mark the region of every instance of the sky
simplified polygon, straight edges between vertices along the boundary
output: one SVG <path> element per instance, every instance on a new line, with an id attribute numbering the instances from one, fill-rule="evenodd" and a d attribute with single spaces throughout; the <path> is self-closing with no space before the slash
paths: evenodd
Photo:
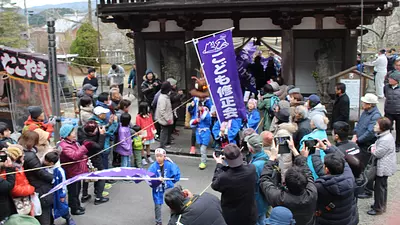
<path id="1" fill-rule="evenodd" d="M 60 4 L 64 3 L 79 2 L 87 1 L 85 0 L 49 0 L 26 0 L 27 7 L 29 8 L 29 7 L 45 5 L 50 4 Z M 24 8 L 24 0 L 15 0 L 11 2 L 15 2 L 19 7 Z M 92 0 L 94 1 L 96 0 Z"/>

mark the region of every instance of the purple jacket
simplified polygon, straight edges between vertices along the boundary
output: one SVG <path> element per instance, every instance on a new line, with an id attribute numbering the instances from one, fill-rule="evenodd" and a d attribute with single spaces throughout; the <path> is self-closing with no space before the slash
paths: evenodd
<path id="1" fill-rule="evenodd" d="M 118 142 L 122 142 L 116 147 L 116 152 L 123 156 L 128 156 L 132 155 L 132 139 L 130 138 L 131 134 L 129 126 L 128 127 L 124 127 L 120 124 L 119 123 L 118 134 Z"/>

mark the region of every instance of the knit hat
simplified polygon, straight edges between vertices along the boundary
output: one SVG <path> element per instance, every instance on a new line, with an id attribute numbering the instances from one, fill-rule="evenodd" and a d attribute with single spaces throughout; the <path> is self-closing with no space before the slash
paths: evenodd
<path id="1" fill-rule="evenodd" d="M 241 166 L 243 163 L 242 155 L 238 146 L 234 144 L 229 144 L 225 146 L 224 150 L 225 160 L 229 166 L 230 167 L 232 168 Z"/>
<path id="2" fill-rule="evenodd" d="M 28 110 L 32 119 L 37 119 L 43 112 L 42 108 L 39 106 L 30 106 L 29 105 Z"/>
<path id="3" fill-rule="evenodd" d="M 254 149 L 254 151 L 258 152 L 262 150 L 262 141 L 261 137 L 257 134 L 256 133 L 252 133 L 252 134 L 245 137 L 244 140 L 246 142 Z"/>
<path id="4" fill-rule="evenodd" d="M 312 123 L 313 122 L 317 129 L 322 130 L 326 130 L 327 128 L 328 121 L 327 121 L 328 119 L 324 116 L 320 114 L 315 114 L 311 119 Z"/>
<path id="5" fill-rule="evenodd" d="M 285 108 L 284 109 L 280 109 L 276 114 L 275 112 L 275 115 L 279 121 L 284 122 L 289 122 L 289 120 L 290 114 L 289 109 Z"/>
<path id="6" fill-rule="evenodd" d="M 271 213 L 269 218 L 267 218 L 266 223 L 268 225 L 293 225 L 295 224 L 295 220 L 293 219 L 293 215 L 291 211 L 288 208 L 280 206 L 277 206 L 272 209 Z"/>
<path id="7" fill-rule="evenodd" d="M 60 137 L 63 138 L 67 138 L 72 132 L 74 128 L 75 127 L 71 124 L 65 124 L 61 127 L 60 132 Z"/>
<path id="8" fill-rule="evenodd" d="M 253 98 L 252 98 L 248 100 L 248 104 L 253 104 L 256 108 L 257 106 L 257 100 Z"/>
<path id="9" fill-rule="evenodd" d="M 288 101 L 284 100 L 280 101 L 279 101 L 278 105 L 280 109 L 280 110 L 285 109 L 290 109 L 290 103 Z"/>
<path id="10" fill-rule="evenodd" d="M 177 83 L 177 81 L 173 78 L 168 78 L 167 80 L 171 85 L 172 86 L 176 85 Z"/>
<path id="11" fill-rule="evenodd" d="M 23 156 L 23 147 L 19 145 L 15 144 L 11 144 L 13 145 L 9 145 L 9 148 L 8 146 L 7 151 L 8 155 L 12 161 L 16 161 L 19 158 Z"/>
<path id="12" fill-rule="evenodd" d="M 309 96 L 308 100 L 310 100 L 310 102 L 314 103 L 316 105 L 320 103 L 320 97 L 314 94 L 310 96 Z"/>
<path id="13" fill-rule="evenodd" d="M 172 87 L 170 83 L 168 82 L 164 82 L 163 84 L 162 82 L 161 89 L 161 94 L 167 94 L 171 91 Z"/>
<path id="14" fill-rule="evenodd" d="M 274 91 L 275 93 L 275 91 L 279 91 L 279 84 L 276 82 L 274 81 L 269 84 L 272 86 L 272 87 Z"/>
<path id="15" fill-rule="evenodd" d="M 297 93 L 301 93 L 300 90 L 300 88 L 293 88 L 289 90 L 288 92 L 289 96 L 291 94 Z"/>
<path id="16" fill-rule="evenodd" d="M 150 69 L 147 69 L 145 73 L 146 76 L 151 73 L 152 73 L 154 72 Z"/>
<path id="17" fill-rule="evenodd" d="M 390 75 L 389 78 L 390 78 L 398 82 L 399 84 L 400 80 L 400 72 L 396 70 L 397 71 L 393 71 Z"/>

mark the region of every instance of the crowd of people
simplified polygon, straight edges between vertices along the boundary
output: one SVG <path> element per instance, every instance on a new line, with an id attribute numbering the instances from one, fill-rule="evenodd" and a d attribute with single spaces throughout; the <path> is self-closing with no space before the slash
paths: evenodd
<path id="1" fill-rule="evenodd" d="M 286 86 L 279 74 L 273 73 L 270 80 L 266 80 L 258 96 L 251 96 L 247 102 L 247 118 L 236 118 L 226 121 L 218 121 L 215 104 L 210 97 L 195 97 L 187 106 L 192 132 L 190 154 L 196 154 L 196 143 L 200 148 L 200 170 L 207 168 L 207 147 L 211 141 L 214 149 L 214 159 L 217 164 L 210 187 L 221 194 L 221 199 L 207 192 L 197 194 L 174 184 L 180 180 L 180 167 L 166 156 L 166 150 L 173 141 L 172 133 L 176 134 L 177 108 L 183 103 L 184 95 L 177 87 L 177 80 L 170 78 L 163 82 L 149 69 L 145 73 L 140 89 L 144 96 L 137 115 L 129 115 L 130 101 L 122 97 L 124 71 L 121 66 L 113 65 L 108 75 L 113 81 L 109 91 L 95 96 L 98 86 L 94 68 L 89 70 L 79 97 L 79 125 L 77 129 L 72 124 L 64 124 L 59 131 L 60 139 L 54 149 L 49 142 L 53 134 L 54 119 L 46 121 L 42 108 L 35 106 L 28 107 L 29 115 L 20 138 L 13 141 L 8 124 L 0 123 L 0 224 L 6 224 L 18 215 L 35 217 L 42 225 L 52 225 L 55 219 L 63 217 L 69 225 L 75 225 L 72 215 L 85 215 L 85 208 L 80 204 L 91 200 L 88 182 L 75 182 L 43 198 L 48 191 L 65 180 L 87 172 L 99 171 L 113 167 L 134 167 L 141 168 L 150 163 L 149 170 L 162 182 L 151 185 L 154 203 L 155 224 L 162 224 L 161 209 L 164 201 L 171 210 L 170 224 L 264 225 L 269 224 L 331 225 L 338 224 L 354 225 L 359 223 L 357 199 L 375 197 L 368 215 L 380 215 L 387 211 L 388 178 L 396 172 L 396 154 L 400 149 L 400 131 L 395 139 L 390 132 L 400 118 L 399 92 L 400 72 L 400 60 L 394 60 L 394 70 L 388 74 L 388 82 L 382 89 L 386 99 L 383 118 L 377 107 L 381 96 L 369 93 L 361 98 L 363 112 L 354 128 L 350 128 L 350 100 L 346 93 L 346 85 L 340 82 L 335 85 L 335 101 L 330 119 L 324 104 L 318 95 L 303 96 L 300 89 L 292 85 Z M 94 185 L 94 204 L 99 205 L 109 202 L 107 189 L 112 188 L 113 180 L 95 180 Z M 157 139 L 161 142 L 151 158 L 150 147 Z M 133 89 L 136 71 L 132 70 L 128 86 Z M 327 129 L 332 128 L 332 143 L 328 139 Z M 132 116 L 136 117 L 135 124 L 131 123 Z"/>

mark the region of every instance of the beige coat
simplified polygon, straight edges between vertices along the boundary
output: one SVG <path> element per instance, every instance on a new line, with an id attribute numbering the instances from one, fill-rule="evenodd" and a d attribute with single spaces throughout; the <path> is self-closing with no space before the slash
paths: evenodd
<path id="1" fill-rule="evenodd" d="M 168 121 L 172 122 L 173 120 L 173 114 L 172 107 L 169 95 L 164 94 L 160 94 L 159 98 L 158 98 L 156 111 L 155 115 L 155 119 L 158 120 L 159 124 L 164 125 L 162 126 L 170 125 L 172 125 L 168 123 Z"/>
<path id="2" fill-rule="evenodd" d="M 85 125 L 94 114 L 93 113 L 93 107 L 92 105 L 87 107 L 82 107 L 81 105 L 80 110 L 80 119 L 82 126 Z"/>

